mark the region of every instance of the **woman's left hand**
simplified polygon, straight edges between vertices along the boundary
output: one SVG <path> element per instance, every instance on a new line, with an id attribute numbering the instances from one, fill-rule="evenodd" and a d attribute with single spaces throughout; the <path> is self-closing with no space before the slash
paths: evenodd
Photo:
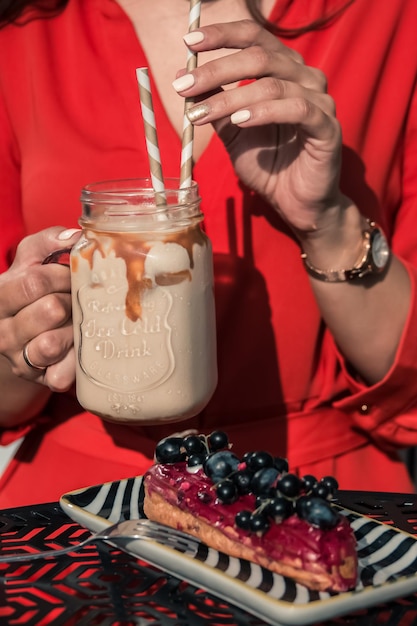
<path id="1" fill-rule="evenodd" d="M 181 96 L 196 98 L 196 104 L 191 110 L 191 120 L 196 125 L 211 123 L 224 143 L 239 178 L 250 188 L 264 196 L 296 232 L 303 237 L 327 225 L 327 216 L 332 222 L 332 209 L 337 214 L 342 203 L 339 182 L 341 159 L 341 129 L 335 114 L 334 100 L 326 93 L 326 78 L 320 70 L 305 65 L 300 55 L 282 43 L 277 37 L 250 20 L 211 25 L 197 30 L 203 37 L 201 42 L 189 46 L 193 53 L 224 48 L 234 49 L 230 54 L 201 65 L 191 72 L 193 79 L 181 72 L 173 85 Z M 182 88 L 188 82 L 193 84 L 187 89 Z"/>

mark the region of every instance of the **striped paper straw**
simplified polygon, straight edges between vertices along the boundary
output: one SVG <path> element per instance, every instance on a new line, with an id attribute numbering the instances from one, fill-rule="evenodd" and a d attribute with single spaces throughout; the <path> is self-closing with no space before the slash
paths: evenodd
<path id="1" fill-rule="evenodd" d="M 193 98 L 185 98 L 181 159 L 180 186 L 182 188 L 191 186 L 193 163 L 193 148 L 194 130 L 193 126 L 189 121 L 186 115 L 186 111 L 195 103 Z M 198 28 L 200 23 L 201 4 L 201 0 L 190 0 L 189 21 L 189 32 Z M 188 49 L 187 54 L 187 72 L 191 71 L 197 67 L 197 54 Z"/>
<path id="2" fill-rule="evenodd" d="M 148 155 L 152 185 L 155 192 L 155 201 L 158 206 L 166 204 L 165 186 L 163 176 L 155 119 L 148 69 L 147 67 L 136 68 L 136 74 L 139 87 L 141 107 L 144 124 L 146 143 Z"/>

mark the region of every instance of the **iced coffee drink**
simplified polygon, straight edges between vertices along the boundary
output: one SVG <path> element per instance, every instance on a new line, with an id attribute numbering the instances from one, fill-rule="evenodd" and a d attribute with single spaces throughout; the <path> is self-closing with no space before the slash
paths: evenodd
<path id="1" fill-rule="evenodd" d="M 174 190 L 166 189 L 163 207 L 157 204 L 148 180 L 130 180 L 90 185 L 82 191 L 83 214 L 80 222 L 84 232 L 71 254 L 71 263 L 74 339 L 77 358 L 76 385 L 78 400 L 84 408 L 113 421 L 152 423 L 178 421 L 195 415 L 207 404 L 217 384 L 216 347 L 211 243 L 201 228 L 202 217 L 196 184 L 186 190 L 178 190 L 176 180 Z"/>

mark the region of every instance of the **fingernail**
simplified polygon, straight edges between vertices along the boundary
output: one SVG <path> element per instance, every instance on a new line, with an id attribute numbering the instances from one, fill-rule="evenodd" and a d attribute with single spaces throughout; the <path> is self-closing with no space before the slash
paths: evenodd
<path id="1" fill-rule="evenodd" d="M 184 42 L 188 45 L 194 45 L 199 43 L 203 41 L 204 39 L 204 34 L 200 31 L 193 31 L 184 35 L 183 38 Z"/>
<path id="2" fill-rule="evenodd" d="M 182 76 L 173 81 L 172 85 L 177 92 L 180 92 L 185 90 L 193 86 L 195 81 L 194 80 L 194 76 L 191 74 L 186 74 Z"/>
<path id="3" fill-rule="evenodd" d="M 81 229 L 66 229 L 68 230 L 61 231 L 57 237 L 60 240 L 68 240 L 75 234 L 81 232 Z"/>
<path id="4" fill-rule="evenodd" d="M 236 112 L 231 115 L 231 121 L 233 124 L 237 124 L 245 122 L 249 120 L 251 116 L 250 111 L 248 110 L 241 110 Z"/>
<path id="5" fill-rule="evenodd" d="M 186 115 L 189 121 L 192 123 L 201 119 L 206 116 L 207 116 L 210 111 L 210 109 L 208 105 L 204 104 L 200 104 L 198 105 L 193 107 L 186 111 Z"/>

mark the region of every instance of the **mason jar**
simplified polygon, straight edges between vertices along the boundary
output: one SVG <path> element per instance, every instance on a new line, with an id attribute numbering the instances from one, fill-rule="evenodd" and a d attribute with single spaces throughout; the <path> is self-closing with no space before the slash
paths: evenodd
<path id="1" fill-rule="evenodd" d="M 180 189 L 178 179 L 168 179 L 162 203 L 156 196 L 149 179 L 132 179 L 100 182 L 88 185 L 81 192 L 82 215 L 79 221 L 83 233 L 70 256 L 74 336 L 76 355 L 76 391 L 79 402 L 85 409 L 112 421 L 150 423 L 164 423 L 183 420 L 198 414 L 208 402 L 217 384 L 216 340 L 212 250 L 210 241 L 201 227 L 203 218 L 196 182 L 186 189 Z"/>

